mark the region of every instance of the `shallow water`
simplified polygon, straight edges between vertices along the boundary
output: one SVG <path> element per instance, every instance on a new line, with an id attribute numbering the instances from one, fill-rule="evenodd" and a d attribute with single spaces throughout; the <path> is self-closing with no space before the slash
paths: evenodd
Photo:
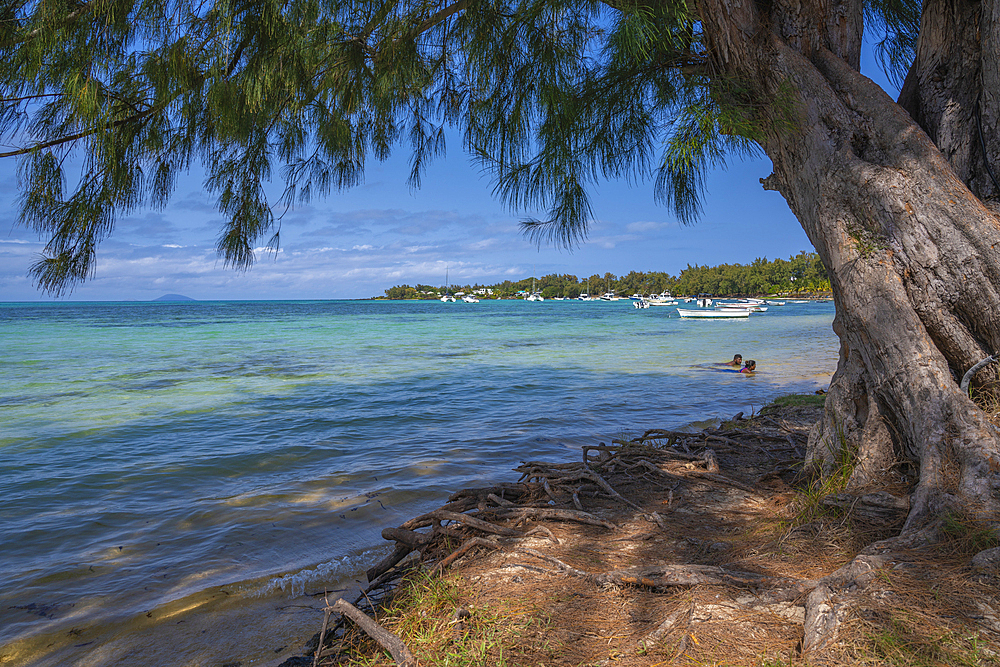
<path id="1" fill-rule="evenodd" d="M 46 304 L 0 304 L 0 350 L 4 382 L 0 396 L 0 664 L 119 664 L 142 659 L 153 664 L 267 663 L 292 652 L 318 627 L 315 591 L 347 587 L 386 548 L 379 531 L 437 505 L 457 488 L 510 478 L 520 459 L 575 459 L 580 445 L 652 428 L 669 428 L 758 408 L 777 395 L 826 387 L 836 365 L 837 341 L 831 329 L 833 304 L 788 304 L 740 321 L 679 320 L 673 307 L 635 311 L 628 302 L 485 301 L 477 303 L 336 301 Z M 718 366 L 737 352 L 757 361 L 759 372 L 750 378 Z"/>

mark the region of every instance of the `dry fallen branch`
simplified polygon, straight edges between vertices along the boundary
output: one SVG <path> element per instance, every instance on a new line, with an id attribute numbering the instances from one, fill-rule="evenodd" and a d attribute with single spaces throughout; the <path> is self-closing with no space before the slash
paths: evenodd
<path id="1" fill-rule="evenodd" d="M 500 548 L 500 545 L 483 538 L 477 537 L 473 537 L 468 540 L 457 549 L 437 564 L 438 571 L 441 571 L 474 547 L 479 546 L 491 549 Z"/>
<path id="2" fill-rule="evenodd" d="M 398 636 L 386 630 L 354 606 L 340 598 L 329 608 L 334 612 L 340 613 L 349 618 L 381 646 L 389 652 L 399 667 L 417 667 L 417 661 L 407 647 Z"/>
<path id="3" fill-rule="evenodd" d="M 426 545 L 433 539 L 431 535 L 427 535 L 400 528 L 386 528 L 381 532 L 383 539 L 393 541 L 408 547 L 412 550 L 418 549 Z"/>
<path id="4" fill-rule="evenodd" d="M 390 570 L 414 550 L 411 547 L 404 544 L 396 543 L 394 550 L 380 562 L 366 571 L 367 580 L 372 583 Z"/>
<path id="5" fill-rule="evenodd" d="M 412 529 L 437 524 L 443 521 L 449 521 L 463 524 L 484 532 L 506 536 L 517 537 L 523 537 L 522 533 L 512 529 L 503 527 L 468 515 L 442 509 L 438 509 L 411 520 L 403 524 L 402 529 Z"/>
<path id="6" fill-rule="evenodd" d="M 324 609 L 324 617 L 319 637 L 318 645 L 313 658 L 313 667 L 317 667 L 320 658 L 323 651 L 324 642 L 326 635 L 330 617 L 332 613 L 332 607 L 328 606 Z"/>
<path id="7" fill-rule="evenodd" d="M 491 493 L 487 495 L 487 499 L 497 505 L 505 507 L 514 507 L 515 503 Z"/>
<path id="8" fill-rule="evenodd" d="M 581 476 L 591 480 L 607 493 L 630 507 L 640 512 L 645 513 L 645 509 L 623 497 L 600 475 L 589 466 L 585 466 L 585 469 L 581 471 Z"/>

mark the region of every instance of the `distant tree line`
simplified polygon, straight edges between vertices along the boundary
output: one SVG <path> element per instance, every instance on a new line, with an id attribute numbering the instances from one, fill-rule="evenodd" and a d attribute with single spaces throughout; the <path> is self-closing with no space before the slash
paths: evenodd
<path id="1" fill-rule="evenodd" d="M 631 272 L 619 277 L 611 273 L 597 274 L 581 279 L 571 274 L 551 274 L 536 278 L 532 277 L 490 285 L 452 285 L 447 289 L 452 293 L 474 293 L 481 298 L 511 298 L 534 289 L 546 298 L 562 297 L 575 298 L 585 291 L 596 297 L 609 291 L 622 296 L 635 294 L 646 295 L 667 292 L 676 295 L 694 295 L 704 293 L 723 297 L 767 295 L 785 293 L 813 293 L 830 291 L 830 281 L 817 253 L 801 252 L 787 260 L 759 258 L 747 265 L 738 264 L 711 266 L 688 266 L 676 277 L 664 272 Z M 403 284 L 385 290 L 385 299 L 437 299 L 446 291 L 446 286 L 410 285 Z"/>

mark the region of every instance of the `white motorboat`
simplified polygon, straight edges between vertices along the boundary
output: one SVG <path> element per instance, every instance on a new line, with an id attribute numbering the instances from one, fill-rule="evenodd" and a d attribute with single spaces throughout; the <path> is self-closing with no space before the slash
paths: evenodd
<path id="1" fill-rule="evenodd" d="M 765 302 L 769 305 L 774 306 L 781 306 L 785 305 L 785 301 L 768 300 Z"/>
<path id="2" fill-rule="evenodd" d="M 681 318 L 748 318 L 751 311 L 747 309 L 722 309 L 718 310 L 706 309 L 687 309 L 677 308 L 677 312 Z"/>
<path id="3" fill-rule="evenodd" d="M 456 296 L 454 296 L 450 294 L 444 294 L 440 299 L 440 301 L 448 303 L 453 303 L 457 301 L 455 297 Z"/>
<path id="4" fill-rule="evenodd" d="M 476 297 L 472 295 L 462 295 L 462 301 L 466 303 L 479 303 L 480 300 Z"/>
<path id="5" fill-rule="evenodd" d="M 702 308 L 706 308 L 710 307 L 713 303 L 713 299 L 706 297 L 699 297 L 697 300 L 697 305 Z"/>
<path id="6" fill-rule="evenodd" d="M 746 310 L 752 312 L 764 312 L 768 310 L 768 306 L 761 306 L 756 304 L 742 303 L 717 303 L 715 307 L 717 309 L 732 310 Z"/>
<path id="7" fill-rule="evenodd" d="M 633 301 L 632 304 L 636 309 L 648 309 L 650 306 L 649 302 L 642 298 Z"/>

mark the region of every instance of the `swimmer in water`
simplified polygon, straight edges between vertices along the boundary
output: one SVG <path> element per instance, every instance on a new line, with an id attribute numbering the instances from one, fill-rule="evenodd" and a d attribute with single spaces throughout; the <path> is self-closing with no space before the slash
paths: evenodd
<path id="1" fill-rule="evenodd" d="M 755 370 L 756 366 L 756 362 L 753 360 L 747 360 L 745 366 L 738 372 L 746 374 L 753 374 Z"/>
<path id="2" fill-rule="evenodd" d="M 735 354 L 733 360 L 729 362 L 723 362 L 723 366 L 724 365 L 730 366 L 738 368 L 742 365 L 743 359 L 742 354 Z"/>

